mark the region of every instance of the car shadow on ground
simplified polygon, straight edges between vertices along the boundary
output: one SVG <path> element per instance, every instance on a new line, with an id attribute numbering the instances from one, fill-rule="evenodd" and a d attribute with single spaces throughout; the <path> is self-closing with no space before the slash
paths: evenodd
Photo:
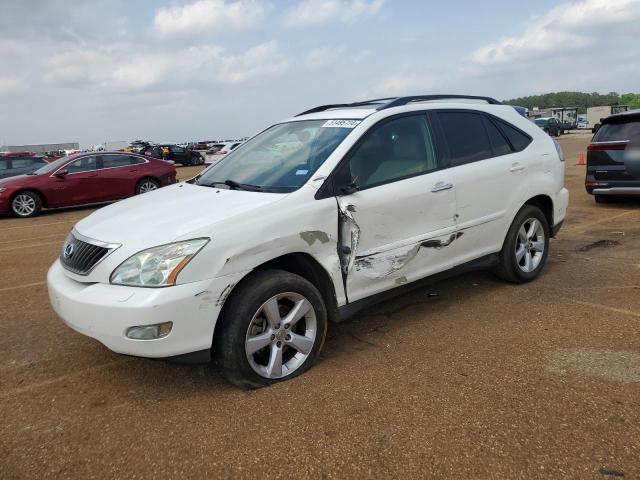
<path id="1" fill-rule="evenodd" d="M 603 207 L 604 208 L 618 209 L 623 208 L 640 208 L 640 196 L 633 197 L 611 196 L 607 197 L 605 203 L 598 204 L 597 207 L 599 208 Z"/>
<path id="2" fill-rule="evenodd" d="M 414 288 L 403 287 L 397 296 L 374 305 L 339 323 L 330 323 L 323 350 L 313 369 L 322 369 L 324 362 L 347 361 L 364 350 L 385 347 L 385 338 L 393 338 L 397 330 L 405 328 L 408 322 L 418 322 L 423 325 L 446 316 L 448 308 L 457 302 L 468 300 L 504 288 L 519 288 L 514 285 L 500 281 L 489 271 L 478 271 L 457 276 L 431 284 L 423 284 Z M 139 386 L 145 397 L 154 398 L 163 392 L 173 397 L 177 391 L 180 395 L 221 394 L 239 390 L 224 379 L 220 366 L 214 361 L 207 364 L 179 364 L 164 360 L 155 360 L 125 356 L 128 366 L 121 369 L 122 382 Z"/>

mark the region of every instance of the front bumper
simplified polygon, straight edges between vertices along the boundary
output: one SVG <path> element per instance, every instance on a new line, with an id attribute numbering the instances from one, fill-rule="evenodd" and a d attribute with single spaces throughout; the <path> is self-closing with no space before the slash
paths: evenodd
<path id="1" fill-rule="evenodd" d="M 159 358 L 178 356 L 211 348 L 214 329 L 223 304 L 228 294 L 244 274 L 236 274 L 209 280 L 163 288 L 145 288 L 121 286 L 101 283 L 82 283 L 68 277 L 58 259 L 50 269 L 47 276 L 50 301 L 55 311 L 70 328 L 99 341 L 114 352 L 142 357 Z M 174 326 L 168 336 L 152 340 L 135 340 L 125 337 L 128 327 L 161 323 L 172 321 Z"/>

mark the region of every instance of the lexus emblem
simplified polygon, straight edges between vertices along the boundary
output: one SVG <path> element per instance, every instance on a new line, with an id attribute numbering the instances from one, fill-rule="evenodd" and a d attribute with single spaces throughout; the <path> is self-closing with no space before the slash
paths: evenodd
<path id="1" fill-rule="evenodd" d="M 69 257 L 70 259 L 73 254 L 74 250 L 74 244 L 70 243 L 66 245 L 63 252 L 64 257 L 68 259 Z"/>

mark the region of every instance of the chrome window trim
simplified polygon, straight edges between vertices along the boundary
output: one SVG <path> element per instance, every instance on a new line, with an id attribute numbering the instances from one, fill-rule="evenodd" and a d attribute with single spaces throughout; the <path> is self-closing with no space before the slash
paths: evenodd
<path id="1" fill-rule="evenodd" d="M 99 155 L 100 154 L 90 155 L 86 155 L 86 157 L 95 156 L 103 156 L 118 155 L 133 156 L 139 158 L 144 161 L 137 164 L 124 165 L 113 167 L 102 168 L 93 170 L 78 172 L 74 172 L 66 174 L 68 175 L 73 175 L 92 172 L 97 172 L 101 171 L 114 169 L 119 168 L 131 167 L 137 165 L 147 164 L 150 163 L 149 159 L 134 154 L 126 153 L 121 154 L 111 153 Z M 49 176 L 53 178 L 58 171 L 62 170 L 70 164 L 85 157 L 82 157 L 71 160 L 59 168 L 54 172 Z"/>

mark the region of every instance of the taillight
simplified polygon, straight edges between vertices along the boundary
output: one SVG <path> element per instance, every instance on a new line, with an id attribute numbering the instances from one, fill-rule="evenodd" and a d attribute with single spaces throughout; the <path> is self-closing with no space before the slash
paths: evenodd
<path id="1" fill-rule="evenodd" d="M 560 162 L 564 162 L 565 160 L 564 154 L 562 149 L 559 143 L 555 140 L 553 140 L 554 144 L 555 147 L 559 157 Z"/>
<path id="2" fill-rule="evenodd" d="M 601 142 L 591 143 L 587 148 L 588 151 L 596 151 L 619 150 L 624 150 L 629 142 L 627 141 L 618 141 L 614 142 Z"/>

